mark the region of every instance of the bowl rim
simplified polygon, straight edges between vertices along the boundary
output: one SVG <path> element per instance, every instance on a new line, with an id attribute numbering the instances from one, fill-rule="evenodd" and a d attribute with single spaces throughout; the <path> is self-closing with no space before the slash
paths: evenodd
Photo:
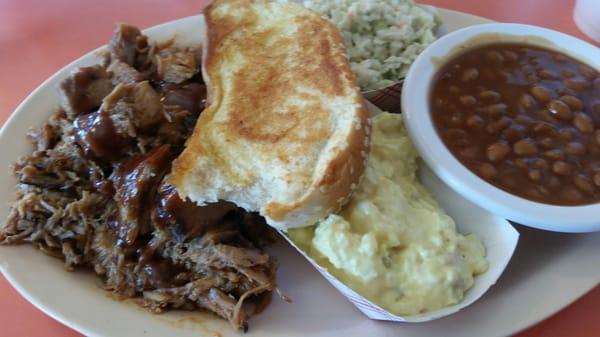
<path id="1" fill-rule="evenodd" d="M 562 232 L 590 232 L 600 230 L 600 218 L 596 217 L 600 210 L 600 203 L 574 206 L 565 206 L 540 203 L 517 196 L 496 187 L 477 176 L 455 158 L 439 137 L 431 119 L 429 108 L 429 99 L 430 87 L 440 66 L 453 56 L 468 48 L 496 42 L 521 42 L 527 44 L 541 46 L 564 53 L 600 70 L 600 49 L 577 38 L 545 28 L 530 25 L 510 23 L 489 23 L 464 28 L 445 35 L 433 43 L 417 57 L 406 76 L 402 93 L 401 105 L 405 122 L 409 135 L 423 159 L 436 175 L 464 197 L 483 208 L 491 212 L 527 226 L 546 230 Z M 474 37 L 488 34 L 493 37 L 492 42 L 488 39 L 473 39 Z"/>

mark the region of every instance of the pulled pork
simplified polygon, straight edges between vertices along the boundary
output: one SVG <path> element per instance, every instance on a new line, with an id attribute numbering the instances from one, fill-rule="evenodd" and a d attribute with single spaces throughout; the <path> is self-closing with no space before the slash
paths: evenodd
<path id="1" fill-rule="evenodd" d="M 102 278 L 104 288 L 126 297 L 139 297 L 141 305 L 157 313 L 170 309 L 207 309 L 226 319 L 236 328 L 246 329 L 249 317 L 261 311 L 269 303 L 275 284 L 276 261 L 261 249 L 275 238 L 260 216 L 245 212 L 231 203 L 221 202 L 200 207 L 179 197 L 167 180 L 172 160 L 180 153 L 203 107 L 206 92 L 196 61 L 197 51 L 151 45 L 136 27 L 120 24 L 110 42 L 106 64 L 78 69 L 59 86 L 62 107 L 41 127 L 28 135 L 35 146 L 34 152 L 15 163 L 13 169 L 19 181 L 17 200 L 11 208 L 7 221 L 0 229 L 0 244 L 31 243 L 47 254 L 63 259 L 67 270 L 90 267 Z"/>

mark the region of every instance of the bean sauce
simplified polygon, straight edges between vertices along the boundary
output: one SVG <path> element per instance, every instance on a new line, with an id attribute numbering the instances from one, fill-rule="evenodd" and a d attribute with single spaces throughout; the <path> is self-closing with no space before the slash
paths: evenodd
<path id="1" fill-rule="evenodd" d="M 539 47 L 521 44 L 497 43 L 469 50 L 451 60 L 440 69 L 431 91 L 430 108 L 435 127 L 447 147 L 459 161 L 484 180 L 512 194 L 541 203 L 561 205 L 580 205 L 600 202 L 600 77 L 597 70 L 564 54 Z"/>

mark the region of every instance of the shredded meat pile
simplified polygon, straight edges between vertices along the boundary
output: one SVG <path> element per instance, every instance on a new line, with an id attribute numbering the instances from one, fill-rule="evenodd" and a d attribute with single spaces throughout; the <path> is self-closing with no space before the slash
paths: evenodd
<path id="1" fill-rule="evenodd" d="M 207 309 L 228 320 L 234 327 L 246 330 L 248 317 L 262 310 L 269 303 L 275 284 L 276 262 L 261 249 L 275 237 L 260 216 L 242 211 L 231 203 L 221 202 L 201 207 L 180 198 L 167 180 L 172 160 L 180 153 L 204 106 L 205 88 L 199 70 L 199 51 L 151 44 L 137 28 L 122 24 L 115 30 L 104 64 L 79 69 L 60 84 L 61 108 L 43 126 L 28 134 L 36 148 L 32 154 L 19 160 L 13 167 L 18 180 L 18 199 L 12 207 L 7 221 L 0 229 L 0 244 L 31 243 L 47 254 L 63 259 L 67 270 L 90 266 L 101 277 L 105 288 L 125 297 L 139 297 L 142 305 L 155 312 L 171 309 Z"/>

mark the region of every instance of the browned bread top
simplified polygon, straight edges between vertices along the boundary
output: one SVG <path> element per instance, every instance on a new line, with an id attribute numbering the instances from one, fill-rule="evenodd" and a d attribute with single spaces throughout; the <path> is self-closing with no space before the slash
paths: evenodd
<path id="1" fill-rule="evenodd" d="M 284 4 L 263 0 L 216 0 L 204 12 L 207 33 L 203 57 L 203 72 L 208 89 L 207 107 L 199 119 L 182 155 L 174 162 L 171 180 L 181 195 L 202 204 L 220 199 L 231 201 L 251 211 L 259 211 L 271 225 L 280 228 L 309 225 L 328 214 L 339 209 L 349 196 L 363 172 L 368 149 L 368 127 L 363 100 L 344 54 L 343 42 L 336 28 L 317 14 L 294 4 Z"/>

